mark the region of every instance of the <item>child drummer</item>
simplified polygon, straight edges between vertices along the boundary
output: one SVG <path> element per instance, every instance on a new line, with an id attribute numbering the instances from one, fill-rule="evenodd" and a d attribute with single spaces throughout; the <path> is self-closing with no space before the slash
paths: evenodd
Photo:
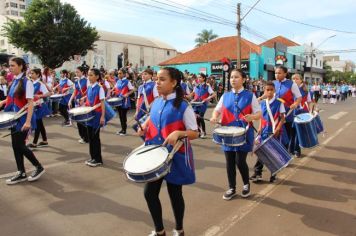
<path id="1" fill-rule="evenodd" d="M 258 131 L 260 138 L 259 143 L 265 140 L 272 135 L 278 140 L 280 140 L 284 146 L 288 147 L 288 137 L 283 127 L 285 120 L 285 109 L 284 105 L 280 100 L 275 97 L 275 87 L 274 82 L 268 81 L 264 89 L 264 93 L 265 99 L 261 101 L 260 105 L 262 114 Z M 254 182 L 259 182 L 262 178 L 262 174 L 263 164 L 258 159 L 254 167 L 254 174 L 249 178 Z M 271 175 L 270 182 L 275 182 L 275 175 Z"/>
<path id="2" fill-rule="evenodd" d="M 221 123 L 225 126 L 235 126 L 244 128 L 248 128 L 246 132 L 246 143 L 240 146 L 235 147 L 231 146 L 223 145 L 222 148 L 225 154 L 226 162 L 226 166 L 229 185 L 229 189 L 224 193 L 223 198 L 225 200 L 231 200 L 236 194 L 236 166 L 239 170 L 243 181 L 243 188 L 241 196 L 245 198 L 250 195 L 249 170 L 246 160 L 248 152 L 251 152 L 254 144 L 254 131 L 252 127 L 252 120 L 260 120 L 261 114 L 260 107 L 254 94 L 243 87 L 246 81 L 246 76 L 244 72 L 240 70 L 235 69 L 231 71 L 230 82 L 233 91 L 225 92 L 213 112 L 212 117 L 210 120 L 213 123 L 217 123 L 220 115 L 221 115 Z"/>

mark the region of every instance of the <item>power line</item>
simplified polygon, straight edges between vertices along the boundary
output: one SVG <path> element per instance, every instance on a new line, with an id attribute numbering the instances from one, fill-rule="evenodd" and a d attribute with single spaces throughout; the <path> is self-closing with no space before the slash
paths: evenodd
<path id="1" fill-rule="evenodd" d="M 330 28 L 321 26 L 314 25 L 306 23 L 291 19 L 281 16 L 256 8 L 253 8 L 253 10 L 261 12 L 265 14 L 279 18 L 284 20 L 287 21 L 302 25 L 310 27 L 319 29 L 332 31 L 341 33 L 350 34 L 356 34 L 356 32 L 347 31 L 335 29 Z M 252 8 L 251 6 L 244 4 L 246 6 L 250 8 Z"/>

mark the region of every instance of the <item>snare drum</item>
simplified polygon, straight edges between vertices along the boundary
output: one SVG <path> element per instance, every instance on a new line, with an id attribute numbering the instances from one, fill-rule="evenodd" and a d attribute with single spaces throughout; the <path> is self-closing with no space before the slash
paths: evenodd
<path id="1" fill-rule="evenodd" d="M 245 144 L 246 142 L 246 129 L 241 127 L 229 126 L 222 126 L 215 129 L 214 128 L 213 135 L 213 141 L 218 144 L 228 146 L 240 146 Z"/>
<path id="2" fill-rule="evenodd" d="M 318 145 L 318 142 L 317 131 L 315 126 L 314 117 L 309 113 L 298 114 L 294 119 L 294 123 L 297 133 L 297 137 L 299 142 L 299 146 L 302 148 L 312 148 Z"/>
<path id="3" fill-rule="evenodd" d="M 17 119 L 15 119 L 16 112 L 1 112 L 0 115 L 0 129 L 8 129 L 13 127 L 16 126 L 17 122 Z"/>
<path id="4" fill-rule="evenodd" d="M 140 147 L 132 151 L 125 159 L 123 165 L 125 171 L 128 179 L 134 182 L 140 183 L 151 182 L 162 178 L 167 175 L 170 169 L 171 163 L 168 157 L 169 153 L 166 147 L 160 147 L 147 152 L 146 153 L 138 154 L 143 151 L 150 149 L 157 145 L 150 145 L 146 146 Z"/>
<path id="5" fill-rule="evenodd" d="M 204 105 L 204 102 L 194 101 L 190 102 L 190 103 L 194 109 L 195 107 L 197 107 L 195 108 L 200 107 Z"/>
<path id="6" fill-rule="evenodd" d="M 122 105 L 123 98 L 121 97 L 113 97 L 115 98 L 111 98 L 107 100 L 108 104 L 113 107 L 123 106 Z"/>
<path id="7" fill-rule="evenodd" d="M 83 106 L 85 107 L 79 107 L 73 108 L 68 111 L 69 115 L 72 120 L 80 123 L 84 123 L 91 120 L 95 117 L 95 112 L 92 107 L 87 107 Z"/>
<path id="8" fill-rule="evenodd" d="M 57 102 L 61 101 L 61 99 L 66 95 L 62 94 L 55 94 L 53 95 L 52 95 L 48 98 L 53 102 Z"/>
<path id="9" fill-rule="evenodd" d="M 272 175 L 274 175 L 281 171 L 284 168 L 292 161 L 292 158 L 288 152 L 282 144 L 276 139 L 272 136 L 270 136 L 256 147 L 254 152 L 258 158 L 260 162 L 262 162 L 270 171 Z"/>

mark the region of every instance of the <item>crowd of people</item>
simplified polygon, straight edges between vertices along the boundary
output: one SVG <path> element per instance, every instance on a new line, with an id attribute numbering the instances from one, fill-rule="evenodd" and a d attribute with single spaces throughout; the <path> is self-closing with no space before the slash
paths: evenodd
<path id="1" fill-rule="evenodd" d="M 62 69 L 57 77 L 56 70 L 29 68 L 22 58 L 12 58 L 8 65 L 2 65 L 0 80 L 0 108 L 7 112 L 15 112 L 19 117 L 17 124 L 11 127 L 11 140 L 18 171 L 17 175 L 5 180 L 9 185 L 27 181 L 37 181 L 46 171 L 31 150 L 49 145 L 43 118 L 60 114 L 63 118 L 62 126 L 72 126 L 70 114 L 72 108 L 89 107 L 93 108 L 93 118 L 84 122 L 77 122 L 79 143 L 89 143 L 89 159 L 84 163 L 93 168 L 104 164 L 101 152 L 100 129 L 115 116 L 117 110 L 122 128 L 115 133 L 121 136 L 126 136 L 128 127 L 127 114 L 130 109 L 135 110 L 134 119 L 136 123 L 135 130 L 147 145 L 168 145 L 173 146 L 180 140 L 185 139 L 184 147 L 174 154 L 170 171 L 165 177 L 146 184 L 143 192 L 156 229 L 150 235 L 166 235 L 162 218 L 162 207 L 158 196 L 163 180 L 166 180 L 176 222 L 173 236 L 184 236 L 183 221 L 185 205 L 181 186 L 195 183 L 195 173 L 193 161 L 193 152 L 189 141 L 198 138 L 206 138 L 205 120 L 228 127 L 241 127 L 246 129 L 246 141 L 243 145 L 233 146 L 222 144 L 222 150 L 225 154 L 228 188 L 222 198 L 228 201 L 237 195 L 236 167 L 239 171 L 243 180 L 241 196 L 247 198 L 250 194 L 250 181 L 257 182 L 262 180 L 263 163 L 257 161 L 254 168 L 254 173 L 250 176 L 246 158 L 256 143 L 262 142 L 272 135 L 293 155 L 298 158 L 302 156 L 293 120 L 295 115 L 312 111 L 320 96 L 323 95 L 323 102 L 335 103 L 340 97 L 343 102 L 348 96 L 356 96 L 355 86 L 343 84 L 321 84 L 308 85 L 298 73 L 288 79 L 287 69 L 282 66 L 275 67 L 275 81 L 250 80 L 242 70 L 232 70 L 229 82 L 232 91 L 224 91 L 221 83 L 215 77 L 202 74 L 195 75 L 169 67 L 163 68 L 156 72 L 149 68 L 139 72 L 129 67 L 111 70 L 92 68 L 82 65 L 73 73 Z M 24 156 L 36 167 L 28 178 L 24 166 Z M 204 117 L 210 103 L 216 104 L 210 119 Z M 35 129 L 34 141 L 25 143 L 30 129 Z M 258 122 L 256 139 L 253 124 L 254 120 Z M 276 181 L 276 175 L 270 175 L 270 182 Z M 113 106 L 111 101 L 121 103 Z M 41 134 L 42 141 L 38 142 Z"/>

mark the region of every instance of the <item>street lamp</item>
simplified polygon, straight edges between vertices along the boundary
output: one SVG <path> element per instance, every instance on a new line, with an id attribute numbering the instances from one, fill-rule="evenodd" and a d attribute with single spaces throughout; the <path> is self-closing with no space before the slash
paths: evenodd
<path id="1" fill-rule="evenodd" d="M 318 48 L 328 40 L 336 36 L 336 34 L 334 35 L 332 35 L 323 40 L 318 46 L 313 49 L 313 43 L 311 43 L 311 53 L 310 57 L 311 59 L 310 72 L 311 82 L 313 82 L 313 70 L 312 72 L 313 64 L 313 56 L 316 54 L 314 54 Z"/>

